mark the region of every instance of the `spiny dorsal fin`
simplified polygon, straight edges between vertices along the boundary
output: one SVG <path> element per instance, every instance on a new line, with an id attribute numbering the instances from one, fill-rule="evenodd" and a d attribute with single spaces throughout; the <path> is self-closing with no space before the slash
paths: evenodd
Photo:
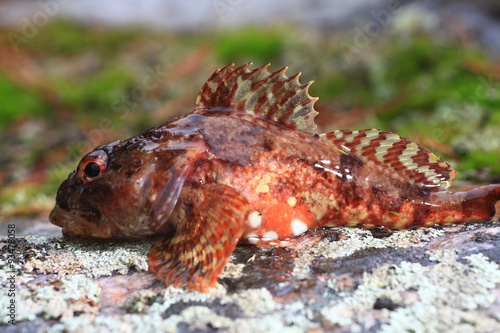
<path id="1" fill-rule="evenodd" d="M 340 149 L 348 153 L 354 154 L 363 161 L 374 164 L 381 169 L 391 173 L 393 177 L 401 179 L 431 191 L 445 190 L 451 185 L 456 173 L 449 164 L 438 157 L 428 150 L 413 142 L 394 133 L 381 131 L 376 129 L 369 129 L 360 131 L 340 130 L 320 135 L 332 142 Z"/>
<path id="2" fill-rule="evenodd" d="M 288 127 L 306 132 L 313 133 L 316 127 L 314 119 L 317 114 L 312 105 L 318 98 L 312 98 L 307 91 L 312 81 L 301 85 L 298 79 L 300 72 L 291 77 L 285 75 L 286 67 L 270 74 L 267 70 L 269 63 L 254 70 L 250 70 L 252 62 L 234 69 L 232 64 L 216 71 L 203 86 L 196 100 L 195 110 L 219 109 L 219 108 L 240 110 L 252 114 L 261 115 L 269 118 Z"/>

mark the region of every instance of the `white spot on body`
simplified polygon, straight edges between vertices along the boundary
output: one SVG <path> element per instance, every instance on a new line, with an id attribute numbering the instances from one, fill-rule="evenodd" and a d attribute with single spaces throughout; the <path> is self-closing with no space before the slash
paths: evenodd
<path id="1" fill-rule="evenodd" d="M 247 240 L 249 244 L 258 244 L 256 243 L 260 240 L 259 239 L 258 237 L 248 237 Z"/>
<path id="2" fill-rule="evenodd" d="M 287 201 L 287 203 L 290 207 L 294 207 L 296 205 L 297 201 L 298 200 L 294 197 L 289 197 Z"/>
<path id="3" fill-rule="evenodd" d="M 261 213 L 258 211 L 253 211 L 249 214 L 248 219 L 248 223 L 250 227 L 256 229 L 260 227 L 262 223 L 262 218 L 263 220 Z"/>
<path id="4" fill-rule="evenodd" d="M 278 239 L 278 235 L 276 231 L 272 230 L 270 230 L 263 234 L 263 238 L 266 239 Z"/>
<path id="5" fill-rule="evenodd" d="M 259 241 L 259 237 L 255 234 L 253 233 L 249 233 L 244 236 L 244 238 L 247 242 L 251 244 L 255 244 Z"/>
<path id="6" fill-rule="evenodd" d="M 322 169 L 328 172 L 332 173 L 341 178 L 342 178 L 342 174 L 341 173 L 325 167 L 321 165 L 316 163 L 314 166 L 315 167 L 319 169 Z M 337 169 L 339 168 L 337 167 L 336 167 Z"/>
<path id="7" fill-rule="evenodd" d="M 291 223 L 291 228 L 294 235 L 297 236 L 303 233 L 308 230 L 308 226 L 303 222 L 298 219 L 294 219 Z"/>

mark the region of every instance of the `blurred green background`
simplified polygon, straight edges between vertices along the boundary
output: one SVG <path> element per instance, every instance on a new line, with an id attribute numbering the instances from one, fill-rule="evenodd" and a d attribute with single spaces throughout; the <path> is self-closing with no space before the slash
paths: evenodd
<path id="1" fill-rule="evenodd" d="M 157 29 L 128 24 L 118 26 L 78 22 L 55 15 L 31 36 L 23 32 L 23 21 L 4 25 L 0 29 L 0 216 L 6 219 L 26 215 L 46 216 L 52 207 L 58 186 L 76 166 L 80 158 L 97 145 L 135 135 L 174 117 L 191 111 L 198 91 L 213 71 L 230 63 L 239 65 L 252 61 L 255 67 L 271 62 L 270 72 L 288 65 L 288 76 L 302 71 L 301 82 L 314 81 L 309 93 L 320 98 L 315 107 L 321 113 L 316 119 L 320 132 L 346 128 L 354 129 L 373 128 L 396 132 L 428 148 L 451 163 L 458 172 L 457 179 L 475 182 L 500 182 L 500 65 L 497 50 L 478 38 L 475 29 L 468 29 L 460 19 L 441 15 L 438 11 L 426 11 L 419 7 L 401 8 L 393 15 L 383 2 L 375 14 L 387 9 L 390 16 L 384 21 L 378 21 L 370 6 L 335 26 L 299 24 L 290 20 L 268 20 L 266 24 L 218 25 L 222 18 L 215 16 L 215 27 L 192 29 Z"/>

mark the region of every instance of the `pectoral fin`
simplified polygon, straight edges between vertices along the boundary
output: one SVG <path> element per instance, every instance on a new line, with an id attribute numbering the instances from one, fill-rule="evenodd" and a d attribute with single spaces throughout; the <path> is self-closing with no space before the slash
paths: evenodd
<path id="1" fill-rule="evenodd" d="M 218 184 L 199 185 L 196 190 L 197 194 L 191 196 L 188 206 L 193 209 L 188 212 L 182 212 L 186 217 L 170 235 L 159 238 L 153 246 L 149 255 L 149 263 L 150 271 L 155 272 L 158 279 L 164 278 L 166 286 L 172 284 L 176 287 L 186 286 L 191 289 L 207 292 L 209 287 L 214 286 L 217 279 L 243 232 L 243 227 L 248 211 L 248 202 L 239 192 L 227 186 Z"/>

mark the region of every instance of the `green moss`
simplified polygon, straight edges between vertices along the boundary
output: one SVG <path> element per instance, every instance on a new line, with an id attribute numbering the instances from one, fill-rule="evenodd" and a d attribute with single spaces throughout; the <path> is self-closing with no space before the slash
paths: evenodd
<path id="1" fill-rule="evenodd" d="M 68 21 L 61 20 L 57 20 L 38 30 L 37 34 L 32 38 L 29 41 L 26 45 L 29 49 L 54 54 L 63 54 L 67 55 L 83 53 L 92 50 L 97 50 L 105 54 L 116 54 L 120 48 L 139 39 L 144 37 L 145 32 L 137 29 L 113 29 L 102 27 L 84 27 Z"/>
<path id="2" fill-rule="evenodd" d="M 111 111 L 113 106 L 113 101 L 116 94 L 123 94 L 130 89 L 133 85 L 134 80 L 133 75 L 130 71 L 122 66 L 109 66 L 94 74 L 82 78 L 78 77 L 67 78 L 55 80 L 54 84 L 63 99 L 70 105 L 76 109 L 85 110 L 88 112 L 82 112 L 83 117 L 94 116 L 97 120 L 102 118 L 103 114 L 107 113 L 112 115 Z"/>
<path id="3" fill-rule="evenodd" d="M 0 126 L 9 124 L 23 116 L 38 116 L 49 113 L 48 106 L 34 93 L 16 85 L 0 73 L 0 99 L 1 103 L 0 112 Z"/>
<path id="4" fill-rule="evenodd" d="M 48 194 L 41 191 L 41 187 L 38 185 L 31 185 L 29 186 L 25 186 L 21 188 L 11 188 L 5 187 L 0 193 L 0 216 L 21 215 L 29 216 L 36 212 L 36 209 L 46 210 L 54 205 L 53 193 Z M 30 207 L 35 210 L 20 211 L 17 207 Z"/>
<path id="5" fill-rule="evenodd" d="M 462 164 L 463 169 L 476 170 L 481 169 L 485 169 L 496 174 L 500 174 L 500 154 L 498 154 L 498 151 L 492 152 L 488 151 L 484 151 L 478 150 L 480 151 L 473 151 L 468 153 L 467 157 L 463 159 Z"/>
<path id="6" fill-rule="evenodd" d="M 284 43 L 284 39 L 287 38 L 285 33 L 280 29 L 262 29 L 255 27 L 247 27 L 239 30 L 222 33 L 215 39 L 216 57 L 224 63 L 243 63 L 251 61 L 260 64 L 269 62 L 276 58 L 283 51 Z"/>

